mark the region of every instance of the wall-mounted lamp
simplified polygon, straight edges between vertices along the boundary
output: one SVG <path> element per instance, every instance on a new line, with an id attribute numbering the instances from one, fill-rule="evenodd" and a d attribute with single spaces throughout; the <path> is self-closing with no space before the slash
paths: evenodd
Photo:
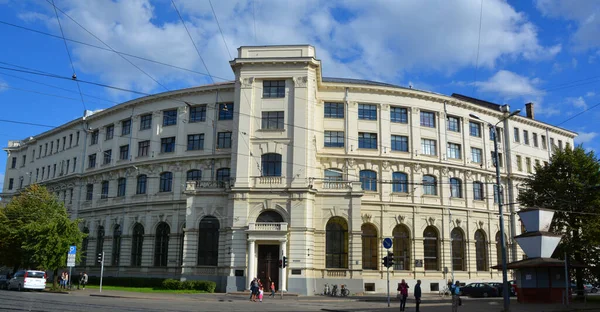
<path id="1" fill-rule="evenodd" d="M 308 248 L 307 251 L 307 256 L 310 257 L 310 248 Z"/>

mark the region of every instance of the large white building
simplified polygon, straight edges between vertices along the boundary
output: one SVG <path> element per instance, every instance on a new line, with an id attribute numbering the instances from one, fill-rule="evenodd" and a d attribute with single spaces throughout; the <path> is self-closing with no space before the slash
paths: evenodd
<path id="1" fill-rule="evenodd" d="M 385 269 L 381 262 L 386 253 L 381 240 L 392 237 L 395 265 L 391 271 L 392 280 L 423 281 L 423 291 L 437 291 L 452 275 L 462 282 L 502 279 L 500 272 L 490 268 L 498 263 L 499 218 L 494 189 L 495 169 L 492 159 L 493 145 L 489 128 L 470 113 L 494 124 L 507 115 L 505 106 L 455 94 L 449 96 L 371 81 L 322 77 L 322 67 L 312 45 L 240 47 L 237 58 L 230 62 L 236 81 L 168 92 L 129 101 L 21 141 L 9 141 L 6 174 L 1 196 L 6 201 L 33 182 L 47 186 L 64 203 L 73 217 L 83 218 L 82 229 L 90 234 L 82 247 L 88 254 L 81 266 L 93 273 L 99 270 L 96 253 L 106 252 L 106 276 L 149 276 L 215 280 L 220 291 L 246 290 L 252 277 L 257 276 L 291 292 L 307 294 L 322 293 L 325 283 L 347 284 L 351 292 L 385 291 Z M 507 236 L 519 235 L 522 228 L 514 216 L 518 186 L 537 164 L 547 162 L 553 149 L 572 145 L 576 133 L 535 120 L 532 105 L 527 105 L 527 116 L 515 116 L 500 123 L 500 158 Z M 513 240 L 508 241 L 509 261 L 520 259 L 522 254 Z M 289 265 L 281 271 L 277 263 L 285 254 Z"/>

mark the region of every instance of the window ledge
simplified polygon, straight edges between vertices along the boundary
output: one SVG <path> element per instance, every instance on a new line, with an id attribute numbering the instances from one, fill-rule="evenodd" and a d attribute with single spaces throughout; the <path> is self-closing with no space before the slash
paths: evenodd
<path id="1" fill-rule="evenodd" d="M 373 151 L 378 151 L 378 148 L 366 148 L 362 147 L 364 148 L 358 148 L 357 150 Z"/>
<path id="2" fill-rule="evenodd" d="M 262 132 L 285 132 L 286 129 L 284 128 L 280 129 L 260 129 L 257 131 Z"/>
<path id="3" fill-rule="evenodd" d="M 487 201 L 484 199 L 473 199 L 474 202 L 484 203 Z"/>
<path id="4" fill-rule="evenodd" d="M 421 156 L 422 156 L 430 158 L 438 158 L 438 156 L 436 155 L 420 154 L 418 155 Z"/>
<path id="5" fill-rule="evenodd" d="M 142 159 L 150 157 L 147 155 L 142 155 L 144 156 L 136 156 L 136 159 Z"/>
<path id="6" fill-rule="evenodd" d="M 343 146 L 338 146 L 340 147 L 336 146 L 323 146 L 323 148 L 330 149 L 342 149 L 345 147 Z"/>
<path id="7" fill-rule="evenodd" d="M 324 117 L 324 119 L 346 119 L 343 117 Z"/>
<path id="8" fill-rule="evenodd" d="M 408 192 L 391 192 L 391 194 L 398 195 L 402 195 L 407 196 L 411 194 Z"/>
<path id="9" fill-rule="evenodd" d="M 266 97 L 262 96 L 263 101 L 264 100 L 277 99 L 284 99 L 285 97 L 286 96 L 278 97 Z"/>
<path id="10" fill-rule="evenodd" d="M 178 124 L 173 124 L 165 125 L 163 124 L 162 126 L 163 128 L 166 127 L 176 126 Z"/>
<path id="11" fill-rule="evenodd" d="M 158 155 L 171 154 L 175 153 L 175 151 L 170 151 L 172 152 L 159 152 Z"/>
<path id="12" fill-rule="evenodd" d="M 175 193 L 172 191 L 160 192 L 160 191 L 155 194 L 157 195 L 172 195 Z"/>
<path id="13" fill-rule="evenodd" d="M 408 151 L 392 150 L 391 151 L 392 153 L 405 154 L 410 154 L 410 152 Z"/>
<path id="14" fill-rule="evenodd" d="M 100 166 L 103 167 L 110 166 L 112 162 L 107 162 L 109 163 L 104 163 Z"/>
<path id="15" fill-rule="evenodd" d="M 200 151 L 204 151 L 204 148 L 201 148 L 197 149 L 186 149 L 186 152 Z"/>
<path id="16" fill-rule="evenodd" d="M 115 137 L 110 137 L 112 138 L 107 138 L 103 141 L 109 141 L 113 139 Z"/>
<path id="17" fill-rule="evenodd" d="M 422 197 L 431 198 L 439 198 L 439 195 L 433 195 L 427 194 L 423 194 Z"/>

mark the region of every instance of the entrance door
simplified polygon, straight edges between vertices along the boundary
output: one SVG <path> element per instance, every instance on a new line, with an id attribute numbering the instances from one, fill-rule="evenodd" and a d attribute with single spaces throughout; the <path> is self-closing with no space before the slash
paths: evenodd
<path id="1" fill-rule="evenodd" d="M 270 288 L 270 283 L 271 281 L 275 282 L 276 289 L 279 289 L 279 269 L 278 265 L 279 259 L 279 245 L 258 245 L 258 260 L 257 267 L 258 277 L 261 281 L 266 292 L 268 292 Z"/>

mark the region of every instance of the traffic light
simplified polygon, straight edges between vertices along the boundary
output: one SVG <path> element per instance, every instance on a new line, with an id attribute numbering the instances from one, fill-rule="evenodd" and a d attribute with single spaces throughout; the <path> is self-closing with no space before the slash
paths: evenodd
<path id="1" fill-rule="evenodd" d="M 102 263 L 102 253 L 98 253 L 97 262 L 97 263 L 101 264 L 99 263 Z"/>
<path id="2" fill-rule="evenodd" d="M 284 256 L 283 259 L 283 268 L 286 268 L 288 265 L 287 261 L 287 257 Z"/>
<path id="3" fill-rule="evenodd" d="M 388 266 L 389 261 L 388 263 L 388 258 L 386 255 L 383 259 L 383 262 L 382 263 L 386 268 L 390 266 Z"/>
<path id="4" fill-rule="evenodd" d="M 394 257 L 393 253 L 389 252 L 388 253 L 388 263 L 389 267 L 393 267 L 394 263 Z"/>
<path id="5" fill-rule="evenodd" d="M 278 263 L 278 267 L 281 268 L 283 268 L 283 260 L 280 259 Z"/>

